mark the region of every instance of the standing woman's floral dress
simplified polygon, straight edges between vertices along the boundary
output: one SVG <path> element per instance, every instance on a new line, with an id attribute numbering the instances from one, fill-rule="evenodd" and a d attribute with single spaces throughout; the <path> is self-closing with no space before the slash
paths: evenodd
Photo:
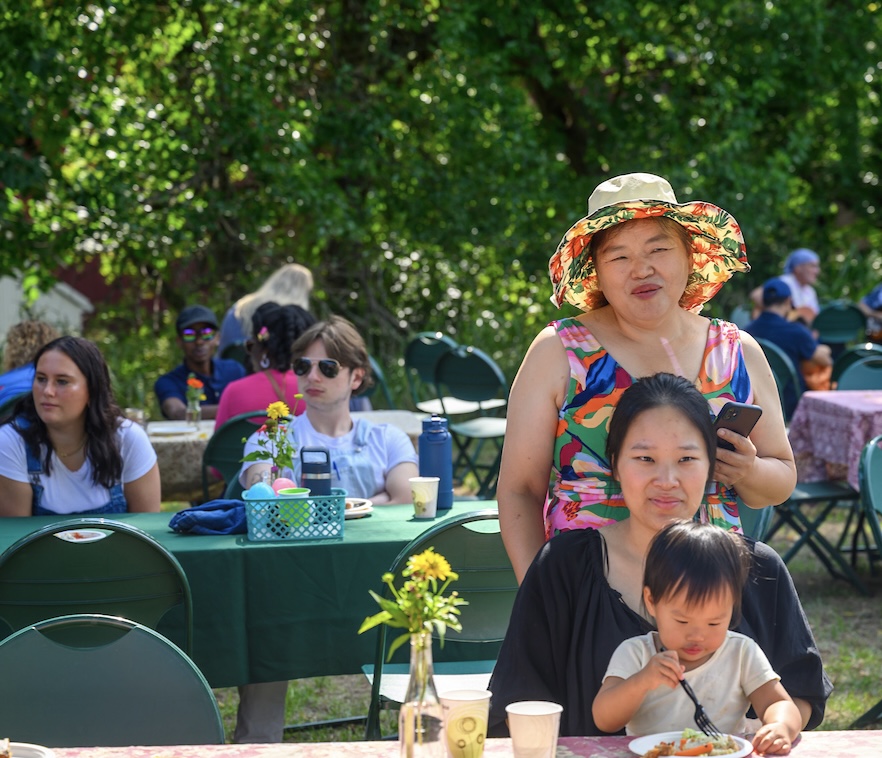
<path id="1" fill-rule="evenodd" d="M 610 417 L 621 395 L 635 380 L 607 352 L 588 329 L 574 317 L 552 322 L 566 351 L 570 367 L 570 376 L 566 400 L 559 414 L 549 491 L 544 510 L 547 539 L 561 531 L 585 528 L 597 528 L 628 516 L 619 485 L 613 478 L 605 452 Z M 697 385 L 716 415 L 727 401 L 752 402 L 753 394 L 742 351 L 739 330 L 733 323 L 715 319 L 711 321 Z M 710 521 L 726 529 L 741 530 L 735 490 L 713 481 L 706 493 L 699 512 L 702 521 Z"/>

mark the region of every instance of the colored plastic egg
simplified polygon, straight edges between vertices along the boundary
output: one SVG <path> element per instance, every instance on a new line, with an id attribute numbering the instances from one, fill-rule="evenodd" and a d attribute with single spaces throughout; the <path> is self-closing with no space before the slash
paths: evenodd
<path id="1" fill-rule="evenodd" d="M 281 489 L 297 487 L 298 485 L 292 480 L 288 478 L 278 478 L 272 483 L 272 487 L 274 491 L 278 494 Z"/>
<path id="2" fill-rule="evenodd" d="M 244 493 L 244 498 L 251 500 L 255 500 L 272 499 L 276 497 L 276 493 L 270 485 L 263 482 L 256 483 Z"/>

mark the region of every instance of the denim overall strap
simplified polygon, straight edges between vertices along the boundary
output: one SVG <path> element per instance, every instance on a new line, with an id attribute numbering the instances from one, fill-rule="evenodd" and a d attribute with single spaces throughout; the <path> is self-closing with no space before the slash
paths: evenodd
<path id="1" fill-rule="evenodd" d="M 28 474 L 33 493 L 32 506 L 32 515 L 60 515 L 56 512 L 42 507 L 42 500 L 44 489 L 40 478 L 43 471 L 41 462 L 33 453 L 27 443 L 25 446 L 27 462 Z M 111 486 L 110 492 L 111 498 L 105 505 L 86 511 L 81 511 L 71 515 L 99 515 L 111 513 L 127 513 L 127 504 L 121 482 Z"/>
<path id="2" fill-rule="evenodd" d="M 46 515 L 50 513 L 41 507 L 41 503 L 44 489 L 40 477 L 42 473 L 42 464 L 38 458 L 34 455 L 29 445 L 25 444 L 28 477 L 30 481 L 33 495 L 32 500 L 32 515 Z"/>

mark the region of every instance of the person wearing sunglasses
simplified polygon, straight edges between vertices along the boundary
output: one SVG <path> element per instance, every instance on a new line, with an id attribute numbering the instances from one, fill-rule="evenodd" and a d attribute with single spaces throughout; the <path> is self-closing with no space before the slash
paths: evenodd
<path id="1" fill-rule="evenodd" d="M 370 498 L 374 504 L 411 502 L 409 478 L 418 475 L 414 445 L 402 430 L 387 424 L 374 424 L 362 419 L 352 419 L 349 399 L 372 383 L 369 358 L 363 339 L 349 320 L 336 316 L 312 325 L 298 338 L 292 349 L 292 366 L 306 405 L 305 413 L 293 418 L 288 433 L 297 450 L 307 446 L 328 448 L 332 464 L 332 486 L 344 489 L 350 497 Z M 282 742 L 287 681 L 241 685 L 234 743 Z M 246 490 L 271 469 L 267 462 L 244 462 L 238 478 Z M 282 468 L 281 475 L 300 482 L 300 456 L 295 456 L 294 470 Z M 259 436 L 256 432 L 246 442 L 243 457 L 257 449 Z"/>
<path id="2" fill-rule="evenodd" d="M 176 320 L 176 330 L 184 358 L 183 362 L 173 370 L 163 375 L 155 382 L 154 389 L 163 415 L 168 419 L 179 420 L 185 418 L 187 402 L 187 381 L 191 374 L 203 383 L 202 417 L 206 419 L 215 418 L 221 394 L 227 385 L 245 375 L 245 368 L 235 360 L 214 358 L 218 345 L 218 321 L 213 311 L 203 305 L 192 305 L 183 309 Z"/>

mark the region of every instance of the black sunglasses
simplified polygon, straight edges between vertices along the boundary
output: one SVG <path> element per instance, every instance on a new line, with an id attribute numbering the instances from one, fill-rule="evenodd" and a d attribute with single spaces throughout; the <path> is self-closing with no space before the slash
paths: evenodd
<path id="1" fill-rule="evenodd" d="M 196 341 L 197 337 L 199 337 L 204 341 L 210 341 L 215 337 L 217 330 L 209 326 L 198 331 L 194 329 L 183 329 L 180 334 L 182 340 L 188 343 Z"/>
<path id="2" fill-rule="evenodd" d="M 294 373 L 298 376 L 303 376 L 308 375 L 311 370 L 313 363 L 317 363 L 320 371 L 327 378 L 332 379 L 337 376 L 341 368 L 339 361 L 332 359 L 313 359 L 302 357 L 294 360 L 292 366 Z"/>

